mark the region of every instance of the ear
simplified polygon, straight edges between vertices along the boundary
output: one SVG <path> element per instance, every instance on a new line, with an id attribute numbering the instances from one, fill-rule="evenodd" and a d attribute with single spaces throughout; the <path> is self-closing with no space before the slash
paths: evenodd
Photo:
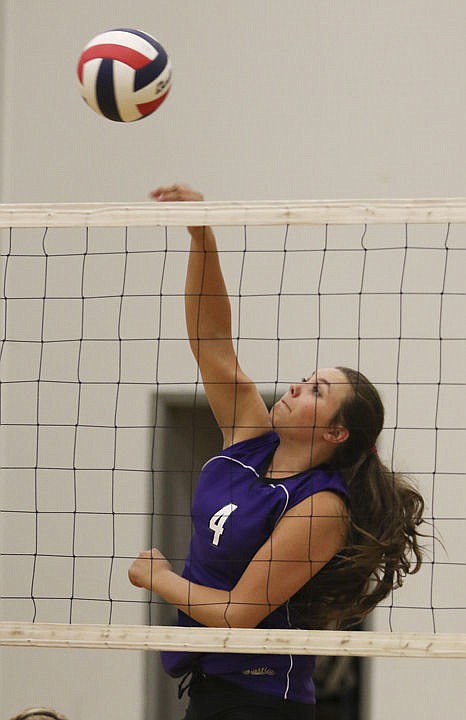
<path id="1" fill-rule="evenodd" d="M 331 427 L 325 432 L 323 436 L 324 440 L 333 444 L 339 444 L 345 442 L 349 436 L 349 432 L 346 427 L 340 425 L 336 425 Z"/>

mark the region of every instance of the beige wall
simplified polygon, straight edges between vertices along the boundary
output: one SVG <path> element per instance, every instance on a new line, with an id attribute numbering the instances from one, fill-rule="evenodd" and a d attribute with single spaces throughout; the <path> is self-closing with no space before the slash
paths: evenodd
<path id="1" fill-rule="evenodd" d="M 5 145 L 2 154 L 5 177 L 4 201 L 142 200 L 153 183 L 185 179 L 202 188 L 211 199 L 455 196 L 463 195 L 465 158 L 464 127 L 465 96 L 461 90 L 465 53 L 462 31 L 466 10 L 463 0 L 393 0 L 356 0 L 350 4 L 342 0 L 294 0 L 287 4 L 273 0 L 238 0 L 233 4 L 217 0 L 129 3 L 125 0 L 81 0 L 3 0 L 7 44 L 2 47 L 7 83 L 4 92 Z M 125 126 L 100 119 L 84 105 L 76 89 L 75 68 L 83 44 L 103 29 L 127 25 L 142 28 L 159 37 L 173 58 L 174 88 L 165 105 L 149 120 Z"/>

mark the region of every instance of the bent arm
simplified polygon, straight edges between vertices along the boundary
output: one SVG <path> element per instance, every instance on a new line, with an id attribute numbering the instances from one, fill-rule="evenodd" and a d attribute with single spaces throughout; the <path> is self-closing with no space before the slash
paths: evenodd
<path id="1" fill-rule="evenodd" d="M 277 525 L 269 539 L 258 551 L 235 586 L 229 591 L 221 590 L 192 583 L 176 574 L 169 564 L 157 550 L 147 552 L 133 563 L 129 573 L 132 583 L 156 592 L 167 601 L 201 624 L 212 627 L 255 627 L 267 616 L 291 597 L 318 572 L 344 546 L 346 531 L 346 510 L 343 500 L 333 493 L 324 491 L 304 500 L 287 513 Z"/>

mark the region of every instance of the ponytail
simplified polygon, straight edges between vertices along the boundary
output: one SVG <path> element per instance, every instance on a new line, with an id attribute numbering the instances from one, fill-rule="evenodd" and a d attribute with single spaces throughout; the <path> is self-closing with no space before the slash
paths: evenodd
<path id="1" fill-rule="evenodd" d="M 422 558 L 419 527 L 423 523 L 424 500 L 409 479 L 388 469 L 381 461 L 375 449 L 375 442 L 383 426 L 383 405 L 376 389 L 362 374 L 347 368 L 339 368 L 351 385 L 353 391 L 340 409 L 333 421 L 349 429 L 349 438 L 337 448 L 332 459 L 332 468 L 340 471 L 349 488 L 349 514 L 346 546 L 293 597 L 291 605 L 296 621 L 306 627 L 317 628 L 346 626 L 360 622 L 369 612 L 393 590 L 401 586 L 407 574 L 415 573 L 420 569 Z"/>

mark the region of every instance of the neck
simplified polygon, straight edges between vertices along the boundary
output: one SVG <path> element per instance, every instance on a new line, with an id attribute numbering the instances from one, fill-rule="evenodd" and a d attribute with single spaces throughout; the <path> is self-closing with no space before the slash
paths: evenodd
<path id="1" fill-rule="evenodd" d="M 288 442 L 280 436 L 280 444 L 273 456 L 272 460 L 267 472 L 267 476 L 276 479 L 291 476 L 325 463 L 329 460 L 332 454 L 332 449 L 329 450 L 327 444 L 323 445 L 316 442 L 310 444 L 307 442 L 305 446 L 296 443 Z"/>

